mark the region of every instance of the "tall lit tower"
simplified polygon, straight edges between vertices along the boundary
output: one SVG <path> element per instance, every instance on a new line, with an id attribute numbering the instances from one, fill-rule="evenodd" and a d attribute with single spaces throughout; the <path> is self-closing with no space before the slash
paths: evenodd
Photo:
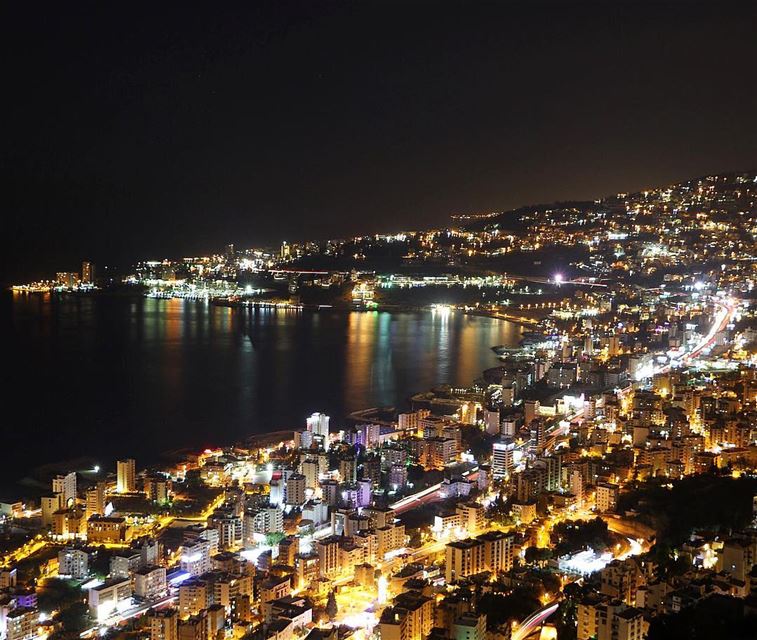
<path id="1" fill-rule="evenodd" d="M 53 492 L 61 495 L 63 505 L 67 508 L 75 503 L 77 491 L 77 479 L 76 472 L 71 472 L 65 475 L 58 475 L 52 479 L 52 486 Z"/>
<path id="2" fill-rule="evenodd" d="M 329 446 L 329 416 L 316 412 L 309 417 L 306 422 L 307 426 L 307 430 L 311 432 L 315 435 L 323 437 L 323 445 L 325 450 L 328 450 Z"/>
<path id="3" fill-rule="evenodd" d="M 94 266 L 91 262 L 85 261 L 82 264 L 82 275 L 81 280 L 83 284 L 94 284 L 95 275 L 94 270 Z"/>
<path id="4" fill-rule="evenodd" d="M 135 461 L 134 459 L 117 460 L 117 493 L 133 493 L 136 489 L 136 484 Z"/>

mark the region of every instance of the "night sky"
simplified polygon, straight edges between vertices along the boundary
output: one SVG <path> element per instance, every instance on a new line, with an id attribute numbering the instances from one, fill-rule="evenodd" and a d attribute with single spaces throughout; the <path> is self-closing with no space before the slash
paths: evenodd
<path id="1" fill-rule="evenodd" d="M 186 3 L 4 3 L 0 15 L 3 76 L 2 215 L 3 245 L 0 282 L 76 269 L 84 258 L 103 264 L 126 264 L 140 258 L 205 254 L 234 241 L 238 247 L 444 225 L 453 212 L 500 210 L 530 203 L 601 196 L 701 175 L 757 167 L 757 12 L 755 3 L 631 2 L 578 3 L 567 0 L 559 3 L 251 2 L 243 9 L 190 10 Z"/>

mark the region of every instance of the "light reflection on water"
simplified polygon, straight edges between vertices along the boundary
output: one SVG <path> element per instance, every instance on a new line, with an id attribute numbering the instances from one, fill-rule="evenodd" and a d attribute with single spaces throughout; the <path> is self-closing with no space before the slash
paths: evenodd
<path id="1" fill-rule="evenodd" d="M 22 451 L 33 438 L 37 463 L 81 455 L 105 456 L 104 463 L 126 454 L 148 461 L 164 450 L 236 441 L 250 434 L 300 426 L 311 411 L 325 411 L 333 416 L 332 425 L 341 426 L 341 417 L 356 409 L 400 404 L 412 394 L 442 383 L 470 384 L 486 368 L 497 365 L 491 345 L 518 343 L 520 328 L 510 323 L 458 313 L 315 312 L 275 309 L 239 310 L 190 301 L 123 298 L 51 298 L 39 296 L 18 296 L 2 300 L 2 315 L 10 321 L 3 335 L 4 370 L 14 372 L 1 392 L 21 408 L 10 441 L 11 450 Z"/>

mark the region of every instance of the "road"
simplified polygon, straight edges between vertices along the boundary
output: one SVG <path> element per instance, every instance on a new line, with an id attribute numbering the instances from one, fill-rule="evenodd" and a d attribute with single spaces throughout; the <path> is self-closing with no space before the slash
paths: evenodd
<path id="1" fill-rule="evenodd" d="M 167 595 L 159 599 L 148 602 L 136 604 L 121 612 L 118 612 L 104 620 L 98 625 L 84 631 L 80 633 L 80 638 L 86 638 L 96 634 L 102 626 L 112 627 L 129 619 L 142 615 L 151 609 L 159 608 L 172 603 L 178 598 L 174 595 Z"/>
<path id="2" fill-rule="evenodd" d="M 716 314 L 715 319 L 708 332 L 693 348 L 682 356 L 680 360 L 682 364 L 687 364 L 693 359 L 699 356 L 702 351 L 711 347 L 715 340 L 718 333 L 726 329 L 727 325 L 732 321 L 736 311 L 736 305 L 728 301 L 719 301 L 717 300 L 713 302 L 719 309 Z M 669 372 L 671 368 L 671 363 L 661 367 L 655 367 L 652 373 L 656 374 Z"/>
<path id="3" fill-rule="evenodd" d="M 511 636 L 511 640 L 524 640 L 549 618 L 555 612 L 559 606 L 559 601 L 554 601 L 544 606 L 533 613 L 521 622 Z"/>

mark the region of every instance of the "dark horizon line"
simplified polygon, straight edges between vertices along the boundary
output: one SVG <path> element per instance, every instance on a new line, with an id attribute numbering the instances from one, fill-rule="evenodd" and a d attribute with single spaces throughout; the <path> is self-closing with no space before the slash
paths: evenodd
<path id="1" fill-rule="evenodd" d="M 732 169 L 727 171 L 703 174 L 674 182 L 638 189 L 626 192 L 622 191 L 589 199 L 572 199 L 534 202 L 501 211 L 492 210 L 488 212 L 458 212 L 446 214 L 448 218 L 452 220 L 455 216 L 476 215 L 490 213 L 505 215 L 515 213 L 525 209 L 573 203 L 601 202 L 621 195 L 632 196 L 637 195 L 647 190 L 656 190 L 665 187 L 679 186 L 686 183 L 700 180 L 710 177 L 725 177 L 743 174 L 757 173 L 757 167 L 747 169 Z M 173 261 L 180 260 L 186 257 L 202 257 L 223 254 L 224 245 L 213 250 L 198 254 L 168 252 L 159 258 L 132 258 L 125 264 L 113 263 L 107 264 L 82 257 L 79 263 L 90 262 L 99 268 L 110 268 L 117 272 L 131 267 L 141 262 L 149 260 L 168 260 Z M 281 239 L 278 243 L 278 247 L 284 242 L 291 244 L 299 244 L 307 242 L 314 242 L 319 244 L 331 241 L 348 241 L 352 239 L 377 235 L 387 235 L 404 231 L 417 232 L 427 231 L 431 228 L 416 228 L 382 232 L 378 231 L 345 237 L 308 238 L 291 241 Z M 259 248 L 276 249 L 277 245 L 271 244 L 263 244 L 256 247 L 246 247 L 242 250 Z M 5 289 L 19 283 L 0 281 L 0 288 Z M 237 244 L 232 239 L 228 244 Z"/>

